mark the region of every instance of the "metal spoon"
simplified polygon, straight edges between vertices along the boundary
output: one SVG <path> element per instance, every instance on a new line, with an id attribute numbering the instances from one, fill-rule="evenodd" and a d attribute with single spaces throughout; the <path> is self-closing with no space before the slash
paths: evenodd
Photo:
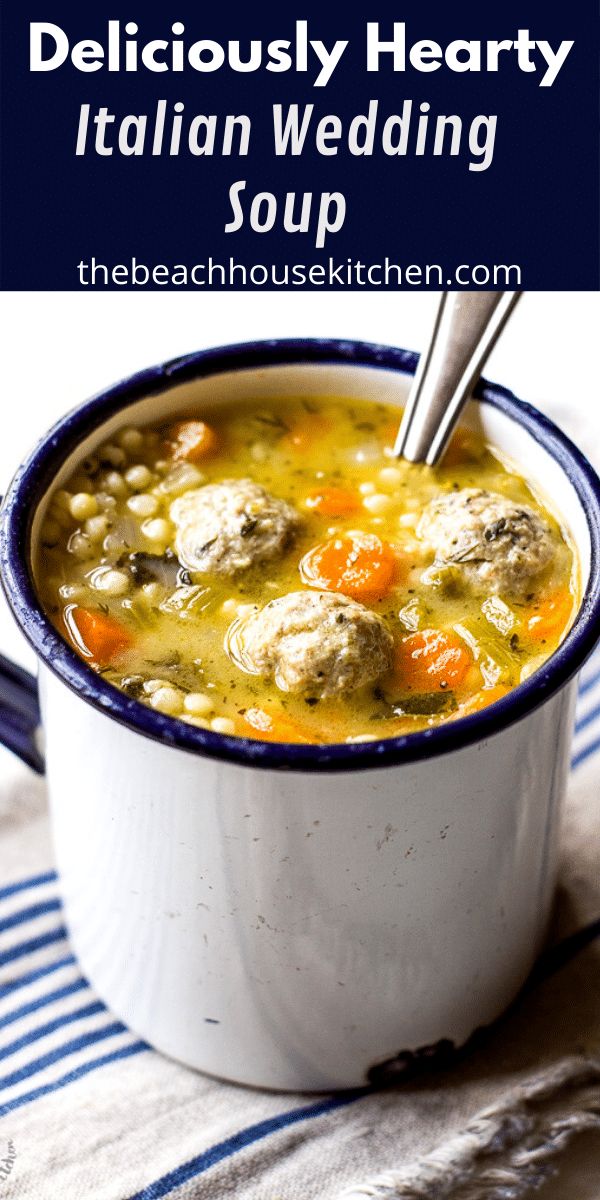
<path id="1" fill-rule="evenodd" d="M 522 292 L 477 292 L 442 293 L 429 347 L 421 356 L 394 447 L 394 456 L 434 466 L 444 453 L 463 408 L 481 372 L 483 366 Z"/>

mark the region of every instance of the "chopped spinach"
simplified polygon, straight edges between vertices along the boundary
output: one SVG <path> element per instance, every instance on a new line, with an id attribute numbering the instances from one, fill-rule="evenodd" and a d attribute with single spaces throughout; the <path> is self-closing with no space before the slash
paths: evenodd
<path id="1" fill-rule="evenodd" d="M 448 691 L 426 693 L 406 695 L 393 702 L 394 714 L 398 716 L 405 715 L 442 715 L 456 711 L 458 706 L 454 694 Z"/>
<path id="2" fill-rule="evenodd" d="M 275 414 L 255 414 L 253 419 L 260 424 L 275 429 L 281 434 L 289 432 L 289 427 L 280 417 Z"/>
<path id="3" fill-rule="evenodd" d="M 119 687 L 132 699 L 139 699 L 143 694 L 144 677 L 140 675 L 134 675 L 120 679 Z"/>
<path id="4" fill-rule="evenodd" d="M 217 537 L 214 537 L 202 545 L 195 548 L 195 555 L 199 557 L 206 554 L 210 549 L 217 541 Z"/>
<path id="5" fill-rule="evenodd" d="M 128 570 L 136 584 L 140 586 L 152 582 L 158 582 L 169 588 L 179 585 L 188 585 L 192 582 L 189 572 L 183 568 L 174 552 L 168 549 L 161 555 L 142 552 L 134 552 L 128 555 L 121 556 L 117 565 Z"/>
<path id="6" fill-rule="evenodd" d="M 257 517 L 252 516 L 244 511 L 243 516 L 243 521 L 239 531 L 242 538 L 250 537 L 253 533 L 258 525 L 258 521 Z"/>
<path id="7" fill-rule="evenodd" d="M 416 693 L 409 693 L 396 697 L 387 695 L 377 686 L 373 691 L 374 699 L 385 705 L 385 711 L 378 711 L 374 716 L 374 720 L 406 715 L 424 716 L 443 715 L 456 711 L 458 706 L 453 692 L 443 689 L 438 692 Z"/>
<path id="8" fill-rule="evenodd" d="M 156 660 L 148 659 L 146 660 L 149 666 L 165 669 L 172 669 L 181 665 L 181 654 L 176 649 L 161 659 Z"/>
<path id="9" fill-rule="evenodd" d="M 484 537 L 486 542 L 492 542 L 507 530 L 507 522 L 506 517 L 501 517 L 487 526 L 484 531 Z"/>

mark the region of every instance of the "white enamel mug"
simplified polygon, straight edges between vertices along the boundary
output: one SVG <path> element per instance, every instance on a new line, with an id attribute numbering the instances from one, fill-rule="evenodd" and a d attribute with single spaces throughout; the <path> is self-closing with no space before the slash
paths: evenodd
<path id="1" fill-rule="evenodd" d="M 19 625 L 36 650 L 54 838 L 67 924 L 81 967 L 105 1002 L 135 1031 L 163 1052 L 215 1076 L 262 1087 L 299 1090 L 344 1089 L 376 1079 L 390 1061 L 463 1044 L 475 1030 L 495 1020 L 521 987 L 542 944 L 554 888 L 560 811 L 568 771 L 577 672 L 595 644 L 600 620 L 600 492 L 597 477 L 576 448 L 545 418 L 498 386 L 484 385 L 466 415 L 523 473 L 562 519 L 579 551 L 584 596 L 577 619 L 559 650 L 534 676 L 487 710 L 408 737 L 349 746 L 283 746 L 214 734 L 161 715 L 118 692 L 82 662 L 52 627 L 37 598 L 31 560 L 50 489 L 65 480 L 75 462 L 125 423 L 152 422 L 193 405 L 209 409 L 232 398 L 327 395 L 373 397 L 394 407 L 405 399 L 417 356 L 391 348 L 339 341 L 264 342 L 203 352 L 139 374 L 70 413 L 47 435 L 14 479 L 3 508 L 0 549 L 5 591 Z M 30 698 L 0 732 L 35 767 L 41 765 L 28 737 L 36 709 Z M 12 693 L 24 678 L 12 671 Z"/>

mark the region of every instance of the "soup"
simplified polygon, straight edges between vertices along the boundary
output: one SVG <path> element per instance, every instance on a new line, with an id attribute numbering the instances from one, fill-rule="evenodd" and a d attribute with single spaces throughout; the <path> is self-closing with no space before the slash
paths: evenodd
<path id="1" fill-rule="evenodd" d="M 37 578 L 42 601 L 55 625 L 88 664 L 123 692 L 158 711 L 217 732 L 272 741 L 320 743 L 363 741 L 408 734 L 468 715 L 496 701 L 534 672 L 556 649 L 571 624 L 578 602 L 578 569 L 568 535 L 523 477 L 474 431 L 460 429 L 437 469 L 393 459 L 391 450 L 400 414 L 372 401 L 288 398 L 229 404 L 208 414 L 189 412 L 164 426 L 126 427 L 79 465 L 65 487 L 52 494 L 41 533 Z"/>

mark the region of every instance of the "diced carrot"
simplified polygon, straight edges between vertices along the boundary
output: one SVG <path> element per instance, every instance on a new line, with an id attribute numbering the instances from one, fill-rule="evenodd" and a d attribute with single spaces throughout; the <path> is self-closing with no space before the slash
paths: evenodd
<path id="1" fill-rule="evenodd" d="M 397 439 L 399 427 L 404 413 L 404 409 L 399 408 L 393 420 L 386 424 L 381 434 L 384 446 L 389 449 L 393 449 Z"/>
<path id="2" fill-rule="evenodd" d="M 331 430 L 331 423 L 322 414 L 306 412 L 301 421 L 294 423 L 289 430 L 282 438 L 280 444 L 285 447 L 291 448 L 300 453 L 304 453 L 311 449 L 323 435 Z"/>
<path id="3" fill-rule="evenodd" d="M 567 624 L 572 613 L 574 602 L 574 597 L 568 588 L 562 588 L 557 590 L 548 597 L 535 604 L 533 612 L 526 621 L 525 630 L 527 638 L 537 643 L 551 640 L 558 637 Z"/>
<path id="4" fill-rule="evenodd" d="M 402 638 L 395 648 L 393 671 L 398 683 L 408 691 L 425 692 L 440 688 L 456 689 L 462 684 L 473 662 L 472 654 L 457 634 L 449 630 L 426 629 Z"/>
<path id="5" fill-rule="evenodd" d="M 306 506 L 321 515 L 332 516 L 341 516 L 358 511 L 361 507 L 360 497 L 352 490 L 334 486 L 325 486 L 311 491 L 306 500 Z"/>
<path id="6" fill-rule="evenodd" d="M 99 611 L 85 609 L 76 605 L 67 607 L 64 616 L 65 624 L 71 641 L 74 647 L 81 656 L 91 660 L 101 668 L 110 665 L 131 646 L 133 639 L 128 629 L 115 619 Z"/>
<path id="7" fill-rule="evenodd" d="M 357 600 L 365 602 L 374 601 L 386 595 L 398 577 L 399 560 L 391 546 L 370 533 L 354 532 L 317 545 L 305 555 L 300 564 L 300 572 L 305 583 L 312 587 L 342 593 Z"/>
<path id="8" fill-rule="evenodd" d="M 503 685 L 496 685 L 492 687 L 481 689 L 463 702 L 461 702 L 458 711 L 452 715 L 454 720 L 480 711 L 484 708 L 492 704 L 507 694 L 510 689 Z"/>
<path id="9" fill-rule="evenodd" d="M 218 436 L 213 427 L 200 420 L 184 420 L 174 424 L 169 428 L 164 443 L 167 454 L 176 461 L 186 461 L 195 463 L 208 456 L 216 450 L 218 445 Z"/>
<path id="10" fill-rule="evenodd" d="M 247 710 L 243 715 L 243 720 L 248 727 L 244 735 L 271 742 L 309 743 L 313 740 L 300 724 L 282 714 L 274 715 L 259 707 L 254 707 Z"/>

